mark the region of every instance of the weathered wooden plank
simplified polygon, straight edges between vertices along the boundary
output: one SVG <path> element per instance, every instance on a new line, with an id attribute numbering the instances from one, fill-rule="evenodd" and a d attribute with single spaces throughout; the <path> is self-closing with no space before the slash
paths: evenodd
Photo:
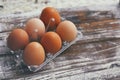
<path id="1" fill-rule="evenodd" d="M 67 20 L 70 20 L 75 23 L 83 23 L 97 21 L 105 20 L 114 19 L 115 18 L 114 13 L 113 15 L 111 11 L 92 11 L 86 10 L 88 11 L 76 11 L 74 12 L 70 11 L 72 12 L 66 11 L 62 14 L 61 12 L 61 14 L 64 18 L 65 16 Z M 64 15 L 64 13 L 65 13 L 65 14 Z M 72 16 L 72 17 L 71 18 L 71 16 Z"/>
<path id="2" fill-rule="evenodd" d="M 119 66 L 120 68 L 120 49 L 119 51 L 120 45 L 120 36 L 119 38 L 120 33 L 120 31 L 119 33 L 120 27 L 119 20 L 116 19 L 111 11 L 93 11 L 87 10 L 89 11 L 65 11 L 61 12 L 62 17 L 63 16 L 66 16 L 66 19 L 70 20 L 76 23 L 76 26 L 83 32 L 84 36 L 84 40 L 82 41 L 78 41 L 68 49 L 59 56 L 52 61 L 48 64 L 41 70 L 35 73 L 31 73 L 28 69 L 23 63 L 19 63 L 19 60 L 13 55 L 12 55 L 7 47 L 3 47 L 7 45 L 1 44 L 0 43 L 0 54 L 8 53 L 5 55 L 0 55 L 0 79 L 24 79 L 33 80 L 37 79 L 44 80 L 71 80 L 75 79 L 77 80 L 81 79 L 84 80 L 103 79 L 119 79 L 120 75 Z M 4 35 L 7 36 L 9 32 L 7 32 L 6 33 L 7 28 L 6 30 L 1 30 L 6 32 L 0 32 L 1 42 L 2 43 L 4 40 Z M 86 25 L 89 24 L 89 26 Z M 88 31 L 85 31 L 87 29 Z M 92 30 L 90 31 L 89 31 L 90 29 Z M 94 15 L 96 16 L 91 16 Z M 100 17 L 103 16 L 102 18 Z"/>

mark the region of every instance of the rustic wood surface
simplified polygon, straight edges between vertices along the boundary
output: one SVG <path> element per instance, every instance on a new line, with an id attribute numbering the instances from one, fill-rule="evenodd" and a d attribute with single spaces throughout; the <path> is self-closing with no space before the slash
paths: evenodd
<path id="1" fill-rule="evenodd" d="M 6 40 L 5 40 L 9 33 L 17 24 L 13 24 L 15 25 L 11 27 L 7 26 L 13 23 L 8 23 L 0 24 L 1 26 L 5 26 L 0 31 L 0 79 L 7 80 L 11 79 L 11 80 L 15 79 L 24 80 L 120 80 L 120 18 L 119 20 L 120 9 L 116 6 L 112 7 L 113 8 L 108 7 L 108 9 L 104 10 L 98 9 L 94 10 L 93 8 L 87 8 L 81 9 L 83 8 L 75 9 L 71 9 L 73 8 L 60 10 L 60 12 L 61 16 L 68 20 L 70 20 L 75 23 L 79 31 L 83 32 L 83 39 L 78 41 L 66 50 L 64 52 L 49 63 L 39 71 L 34 73 L 30 72 L 26 66 L 22 63 L 20 63 L 17 59 L 10 51 L 7 47 L 6 44 Z"/>

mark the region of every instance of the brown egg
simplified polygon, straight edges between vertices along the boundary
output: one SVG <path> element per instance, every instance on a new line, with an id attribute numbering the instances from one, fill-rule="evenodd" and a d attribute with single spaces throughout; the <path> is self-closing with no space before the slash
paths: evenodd
<path id="1" fill-rule="evenodd" d="M 41 36 L 45 33 L 45 25 L 44 24 L 40 19 L 36 18 L 33 18 L 27 21 L 25 29 L 29 36 L 31 41 L 35 41 L 39 40 Z"/>
<path id="2" fill-rule="evenodd" d="M 59 35 L 63 41 L 69 41 L 67 42 L 74 40 L 76 38 L 77 34 L 77 29 L 75 25 L 70 21 L 66 21 L 68 20 L 61 22 L 57 27 L 56 31 Z"/>
<path id="3" fill-rule="evenodd" d="M 43 63 L 45 59 L 45 52 L 41 44 L 37 42 L 32 42 L 28 44 L 25 49 L 23 55 L 23 59 L 25 63 L 25 64 L 30 65 L 39 65 Z"/>
<path id="4" fill-rule="evenodd" d="M 53 54 L 60 50 L 62 46 L 62 42 L 60 37 L 59 36 L 56 32 L 48 32 L 44 34 L 41 40 L 42 41 L 40 41 L 46 52 L 49 52 Z"/>
<path id="5" fill-rule="evenodd" d="M 59 13 L 55 8 L 51 7 L 48 7 L 44 8 L 41 14 L 40 18 L 44 23 L 47 28 L 49 24 L 49 29 L 47 30 L 51 30 L 55 29 L 56 26 L 61 22 L 61 18 Z"/>
<path id="6" fill-rule="evenodd" d="M 9 35 L 7 41 L 7 45 L 11 50 L 15 51 L 16 50 L 23 49 L 29 42 L 29 37 L 27 33 L 28 32 L 23 31 L 25 30 L 19 29 L 14 29 Z"/>

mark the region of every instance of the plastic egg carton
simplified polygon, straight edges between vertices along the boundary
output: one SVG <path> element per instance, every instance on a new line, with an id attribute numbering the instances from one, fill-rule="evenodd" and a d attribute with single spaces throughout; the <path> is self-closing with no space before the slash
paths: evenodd
<path id="1" fill-rule="evenodd" d="M 43 68 L 41 67 L 45 67 L 44 66 L 55 58 L 67 49 L 77 41 L 81 39 L 82 39 L 83 36 L 81 32 L 79 31 L 78 30 L 78 34 L 76 38 L 77 39 L 72 40 L 74 41 L 68 42 L 63 42 L 62 48 L 56 53 L 53 55 L 50 53 L 48 53 L 44 62 L 43 64 L 42 62 L 42 64 L 38 66 L 33 66 L 35 65 L 31 66 L 28 66 L 29 70 L 35 72 L 41 69 Z"/>
<path id="2" fill-rule="evenodd" d="M 56 53 L 55 54 L 47 53 L 45 60 L 42 64 L 38 66 L 39 65 L 34 65 L 28 66 L 24 63 L 22 56 L 21 52 L 22 54 L 23 52 L 23 50 L 19 50 L 14 52 L 12 50 L 11 53 L 14 53 L 12 54 L 16 56 L 14 58 L 16 59 L 14 59 L 20 66 L 21 62 L 26 65 L 30 71 L 35 72 L 39 71 L 40 70 L 51 61 L 54 59 L 63 52 L 76 42 L 81 39 L 82 39 L 83 36 L 81 32 L 79 30 L 77 36 L 73 41 L 69 42 L 66 42 L 66 41 L 62 43 L 62 48 Z"/>

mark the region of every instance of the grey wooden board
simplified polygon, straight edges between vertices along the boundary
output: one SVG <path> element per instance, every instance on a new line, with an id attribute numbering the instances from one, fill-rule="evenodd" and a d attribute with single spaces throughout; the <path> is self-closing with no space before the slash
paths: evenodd
<path id="1" fill-rule="evenodd" d="M 72 9 L 72 8 L 68 10 L 69 9 L 60 10 L 60 14 L 67 19 L 73 21 L 76 25 L 79 30 L 83 32 L 84 37 L 84 41 L 78 41 L 59 56 L 49 63 L 41 70 L 37 72 L 33 73 L 28 70 L 26 66 L 22 63 L 19 63 L 19 59 L 18 61 L 15 56 L 11 54 L 9 49 L 6 46 L 6 41 L 2 39 L 7 37 L 10 30 L 14 28 L 10 28 L 7 26 L 5 26 L 9 28 L 2 29 L 0 35 L 1 38 L 0 43 L 0 79 L 19 79 L 24 80 L 22 79 L 31 80 L 38 80 L 36 79 L 45 80 L 98 80 L 105 80 L 103 79 L 110 80 L 119 80 L 120 78 L 120 45 L 120 31 L 119 33 L 120 27 L 120 22 L 118 14 L 119 14 L 119 11 L 115 14 L 115 9 L 117 12 L 118 8 L 114 9 L 114 10 L 109 8 L 103 11 L 104 10 L 99 9 L 93 10 L 93 9 L 89 7 L 88 9 Z M 86 25 L 86 23 L 90 25 L 89 29 Z"/>

